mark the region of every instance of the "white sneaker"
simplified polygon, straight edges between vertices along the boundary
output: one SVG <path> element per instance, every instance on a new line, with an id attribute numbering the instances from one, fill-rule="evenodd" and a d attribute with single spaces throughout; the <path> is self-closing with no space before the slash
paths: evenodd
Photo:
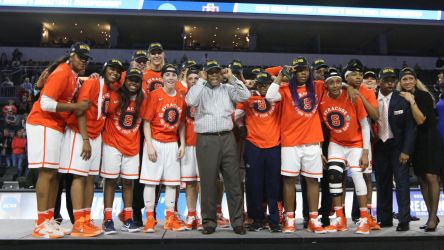
<path id="1" fill-rule="evenodd" d="M 49 222 L 50 221 L 46 220 L 44 222 L 39 225 L 35 224 L 34 231 L 33 229 L 32 235 L 33 237 L 50 238 L 60 238 L 64 236 L 64 234 L 63 233 L 56 230 L 55 229 Z"/>
<path id="2" fill-rule="evenodd" d="M 58 222 L 53 219 L 52 218 L 49 222 L 49 223 L 54 229 L 55 230 L 60 232 L 64 234 L 65 235 L 70 235 L 72 230 L 71 228 L 65 228 L 61 226 Z"/>

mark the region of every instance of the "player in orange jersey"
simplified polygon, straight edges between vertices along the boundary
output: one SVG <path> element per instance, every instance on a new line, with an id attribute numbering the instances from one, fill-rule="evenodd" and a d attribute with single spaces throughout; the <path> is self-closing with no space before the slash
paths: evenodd
<path id="1" fill-rule="evenodd" d="M 91 223 L 90 213 L 94 195 L 94 177 L 99 174 L 102 148 L 102 140 L 101 133 L 105 124 L 105 115 L 101 112 L 107 108 L 103 105 L 110 105 L 104 101 L 106 94 L 113 84 L 119 81 L 120 75 L 123 70 L 123 65 L 119 60 L 113 59 L 105 63 L 99 79 L 93 78 L 85 81 L 80 88 L 77 103 L 86 100 L 91 103 L 91 107 L 86 112 L 82 111 L 78 111 L 70 116 L 67 122 L 67 127 L 63 138 L 59 172 L 67 174 L 73 174 L 73 179 L 71 187 L 71 196 L 75 221 L 72 232 L 72 235 L 76 237 L 89 237 L 96 236 L 102 233 L 102 230 Z"/>
<path id="2" fill-rule="evenodd" d="M 143 80 L 142 89 L 147 93 L 149 93 L 156 89 L 163 87 L 163 81 L 161 75 L 161 70 L 165 63 L 165 55 L 163 47 L 160 43 L 151 43 L 148 48 L 148 57 L 149 63 L 146 70 L 144 70 L 143 75 Z"/>
<path id="3" fill-rule="evenodd" d="M 185 154 L 181 161 L 181 181 L 186 183 L 186 195 L 187 209 L 188 213 L 185 222 L 185 229 L 188 230 L 196 229 L 201 230 L 203 229 L 202 224 L 196 213 L 196 207 L 199 190 L 199 182 L 200 178 L 197 164 L 196 151 L 196 134 L 194 131 L 194 123 L 195 107 L 188 106 L 186 110 L 186 141 Z M 186 71 L 186 81 L 189 90 L 197 81 L 199 79 L 198 70 L 191 68 Z"/>
<path id="4" fill-rule="evenodd" d="M 181 231 L 185 229 L 179 222 L 175 215 L 175 209 L 176 189 L 180 184 L 180 159 L 184 156 L 185 150 L 185 121 L 184 117 L 186 109 L 185 98 L 183 94 L 176 90 L 176 85 L 178 74 L 177 68 L 171 64 L 166 64 L 160 72 L 164 82 L 164 86 L 151 92 L 147 115 L 147 119 L 144 125 L 145 142 L 143 151 L 142 166 L 142 170 L 140 176 L 140 183 L 145 183 L 144 195 L 147 217 L 144 232 L 155 232 L 156 221 L 154 217 L 154 213 L 156 194 L 156 186 L 162 184 L 166 186 L 165 193 L 166 219 L 164 226 L 165 230 Z M 178 137 L 179 132 L 180 148 L 177 143 Z"/>
<path id="5" fill-rule="evenodd" d="M 369 234 L 370 228 L 367 220 L 368 214 L 366 203 L 366 198 L 367 190 L 363 176 L 363 170 L 369 165 L 368 154 L 368 150 L 370 146 L 370 127 L 367 121 L 367 114 L 361 100 L 358 98 L 354 104 L 347 98 L 347 92 L 342 90 L 342 78 L 335 68 L 329 68 L 326 74 L 325 82 L 328 92 L 321 100 L 319 110 L 326 125 L 330 131 L 330 142 L 328 150 L 328 171 L 330 192 L 333 198 L 333 205 L 336 213 L 336 217 L 325 230 L 329 232 L 343 231 L 347 230 L 347 222 L 343 211 L 342 204 L 343 183 L 345 182 L 347 174 L 347 168 L 351 169 L 354 184 L 360 207 L 360 217 L 356 233 L 363 234 Z"/>
<path id="6" fill-rule="evenodd" d="M 379 118 L 379 112 L 377 99 L 374 91 L 369 89 L 362 84 L 363 80 L 363 66 L 361 62 L 357 59 L 352 59 L 346 66 L 345 78 L 347 83 L 363 103 L 369 118 L 369 124 L 371 123 L 370 119 L 376 122 Z M 372 151 L 369 147 L 369 165 L 364 171 L 364 178 L 366 182 L 367 188 L 367 205 L 369 212 L 369 216 L 368 220 L 372 230 L 379 230 L 380 226 L 376 222 L 374 218 L 371 215 L 372 194 L 373 192 L 371 176 L 372 174 Z M 352 217 L 357 221 L 359 214 L 358 209 L 355 205 L 352 211 Z M 345 196 L 343 196 L 343 203 L 345 200 Z"/>
<path id="7" fill-rule="evenodd" d="M 308 223 L 308 230 L 317 233 L 326 233 L 318 219 L 319 187 L 319 180 L 322 176 L 323 159 L 320 144 L 323 140 L 320 118 L 318 112 L 318 103 L 324 92 L 325 88 L 321 82 L 314 82 L 310 73 L 308 63 L 304 57 L 298 57 L 293 62 L 291 67 L 284 67 L 271 85 L 267 92 L 266 99 L 271 102 L 281 101 L 282 112 L 281 115 L 281 156 L 282 160 L 281 175 L 283 175 L 283 185 L 284 203 L 286 214 L 286 221 L 283 228 L 283 233 L 290 233 L 296 231 L 294 214 L 295 208 L 295 189 L 296 177 L 300 174 L 306 177 L 307 184 L 309 212 L 310 219 Z M 290 79 L 289 84 L 282 84 L 282 79 L 285 75 Z"/>
<path id="8" fill-rule="evenodd" d="M 281 232 L 278 204 L 278 200 L 281 187 L 281 182 L 280 169 L 281 163 L 280 140 L 280 102 L 270 102 L 265 99 L 265 96 L 269 87 L 272 82 L 271 76 L 266 72 L 256 74 L 255 84 L 259 95 L 252 96 L 245 102 L 236 104 L 236 121 L 241 128 L 246 127 L 245 148 L 244 156 L 246 167 L 246 179 L 247 205 L 248 215 L 254 221 L 249 226 L 249 231 L 261 231 L 264 227 L 264 212 L 262 206 L 265 197 L 269 212 L 268 221 L 271 232 Z M 243 126 L 242 118 L 245 116 L 245 126 Z"/>
<path id="9" fill-rule="evenodd" d="M 81 43 L 75 43 L 70 49 L 67 55 L 53 63 L 48 69 L 49 75 L 41 92 L 39 100 L 35 102 L 27 120 L 26 128 L 28 136 L 28 160 L 29 168 L 39 168 L 39 175 L 36 187 L 38 216 L 32 236 L 36 237 L 55 238 L 61 237 L 66 233 L 70 233 L 53 222 L 55 201 L 57 196 L 58 184 L 57 171 L 59 167 L 59 163 L 61 148 L 61 143 L 67 119 L 72 112 L 78 110 L 86 111 L 89 107 L 89 101 L 76 102 L 79 85 L 77 77 L 85 72 L 86 66 L 90 58 L 89 54 L 90 50 L 88 45 Z"/>
<path id="10" fill-rule="evenodd" d="M 100 175 L 105 178 L 104 193 L 104 207 L 105 217 L 103 226 L 105 234 L 112 234 L 116 233 L 112 219 L 112 208 L 116 183 L 119 176 L 122 180 L 123 189 L 122 193 L 124 206 L 124 223 L 121 228 L 122 231 L 132 232 L 136 232 L 140 231 L 139 227 L 133 223 L 132 216 L 133 180 L 138 179 L 139 171 L 140 132 L 139 128 L 143 118 L 146 119 L 146 110 L 149 100 L 147 96 L 141 88 L 142 78 L 142 71 L 136 68 L 132 68 L 127 71 L 126 79 L 124 85 L 116 91 L 109 92 L 109 104 L 104 106 L 108 109 L 105 111 L 106 115 L 105 127 L 102 135 L 103 139 L 102 162 Z"/>

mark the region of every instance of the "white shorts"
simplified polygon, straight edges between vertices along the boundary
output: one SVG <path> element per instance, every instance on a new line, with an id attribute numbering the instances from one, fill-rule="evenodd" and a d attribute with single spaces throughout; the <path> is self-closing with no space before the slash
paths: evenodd
<path id="1" fill-rule="evenodd" d="M 177 142 L 162 143 L 153 139 L 152 138 L 152 142 L 157 154 L 157 158 L 156 162 L 152 162 L 148 157 L 146 141 L 144 142 L 141 173 L 139 182 L 144 184 L 155 185 L 164 184 L 162 185 L 176 186 L 180 185 L 180 162 L 177 158 L 178 148 Z"/>
<path id="2" fill-rule="evenodd" d="M 61 146 L 63 135 L 63 133 L 48 127 L 37 125 L 26 124 L 27 137 L 27 141 L 28 161 L 29 168 L 44 168 L 59 169 L 59 163 L 61 150 Z"/>
<path id="3" fill-rule="evenodd" d="M 369 161 L 369 165 L 368 166 L 363 172 L 365 174 L 371 174 L 372 172 L 372 150 L 370 146 L 368 156 Z"/>
<path id="4" fill-rule="evenodd" d="M 353 171 L 362 172 L 362 168 L 360 166 L 360 159 L 362 155 L 362 148 L 357 148 L 345 147 L 332 142 L 329 143 L 328 152 L 328 161 L 333 161 L 335 160 L 345 162 L 346 167 L 351 169 L 349 170 Z"/>
<path id="5" fill-rule="evenodd" d="M 198 181 L 200 180 L 197 162 L 196 151 L 196 147 L 194 146 L 186 146 L 185 149 L 185 154 L 183 158 L 181 160 L 181 181 L 184 182 L 194 181 Z"/>
<path id="6" fill-rule="evenodd" d="M 64 136 L 62 142 L 62 147 L 61 151 L 59 173 L 70 173 L 83 176 L 94 175 L 99 175 L 102 146 L 102 139 L 101 135 L 94 139 L 90 139 L 91 151 L 91 155 L 90 159 L 86 161 L 82 159 L 81 155 L 82 151 L 83 143 L 83 139 L 81 135 L 68 128 L 66 128 Z"/>
<path id="7" fill-rule="evenodd" d="M 104 178 L 115 179 L 119 177 L 119 176 L 124 179 L 138 179 L 139 175 L 139 154 L 132 156 L 126 156 L 122 154 L 119 150 L 107 144 L 103 143 L 102 156 L 102 162 L 100 174 Z"/>
<path id="8" fill-rule="evenodd" d="M 322 178 L 323 174 L 322 151 L 319 144 L 315 143 L 316 144 L 307 144 L 290 147 L 282 147 L 281 152 L 282 163 L 281 170 L 281 174 L 285 176 L 297 176 L 300 174 L 307 177 L 316 178 Z"/>

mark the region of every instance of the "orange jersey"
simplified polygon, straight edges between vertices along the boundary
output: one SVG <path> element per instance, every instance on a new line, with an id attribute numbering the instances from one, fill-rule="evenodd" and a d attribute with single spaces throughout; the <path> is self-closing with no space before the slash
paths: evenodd
<path id="1" fill-rule="evenodd" d="M 163 80 L 161 76 L 161 72 L 159 71 L 149 70 L 145 70 L 143 73 L 142 89 L 147 93 L 150 93 L 155 90 L 163 87 Z"/>
<path id="2" fill-rule="evenodd" d="M 299 105 L 296 105 L 293 101 L 290 89 L 290 85 L 281 85 L 279 91 L 282 97 L 281 106 L 282 109 L 280 123 L 281 121 L 281 144 L 285 147 L 296 146 L 305 144 L 318 143 L 323 141 L 323 137 L 318 109 L 318 104 L 320 99 L 324 93 L 325 89 L 323 81 L 315 81 L 314 86 L 316 103 L 311 103 L 311 99 L 307 96 L 306 85 L 297 87 L 297 92 L 299 96 Z"/>
<path id="3" fill-rule="evenodd" d="M 266 68 L 265 71 L 266 72 L 273 76 L 278 76 L 278 75 L 282 68 L 281 66 L 278 66 L 274 67 Z"/>
<path id="4" fill-rule="evenodd" d="M 94 139 L 100 135 L 102 131 L 105 124 L 105 115 L 103 111 L 107 108 L 103 105 L 107 105 L 110 103 L 105 101 L 107 94 L 108 90 L 108 86 L 104 83 L 102 89 L 102 97 L 100 101 L 101 111 L 101 117 L 97 120 L 98 114 L 99 99 L 100 87 L 100 79 L 87 79 L 82 85 L 79 91 L 77 102 L 82 102 L 80 101 L 86 100 L 90 101 L 91 107 L 85 112 L 86 116 L 86 120 L 87 130 L 89 137 Z M 72 130 L 79 133 L 79 127 L 76 116 L 73 112 L 68 119 L 67 126 Z"/>
<path id="5" fill-rule="evenodd" d="M 146 120 L 146 109 L 149 102 L 148 96 L 144 93 L 144 99 L 140 106 L 140 110 L 137 119 L 135 119 L 136 113 L 136 105 L 135 100 L 131 100 L 130 104 L 124 113 L 122 115 L 118 107 L 119 103 L 119 97 L 116 91 L 109 91 L 105 97 L 105 104 L 104 104 L 106 116 L 105 125 L 102 135 L 104 143 L 116 148 L 125 156 L 134 156 L 138 154 L 140 150 L 140 132 L 139 128 L 143 118 Z"/>
<path id="6" fill-rule="evenodd" d="M 41 92 L 39 100 L 35 102 L 26 122 L 33 125 L 40 125 L 54 129 L 63 133 L 65 128 L 66 122 L 71 112 L 51 112 L 43 111 L 40 104 L 41 96 L 45 95 L 59 103 L 72 103 L 76 102 L 76 97 L 79 87 L 77 77 L 68 64 L 62 62 L 49 76 Z"/>
<path id="7" fill-rule="evenodd" d="M 194 130 L 195 109 L 195 107 L 191 106 L 187 106 L 186 111 L 186 145 L 189 146 L 196 146 L 196 134 Z"/>
<path id="8" fill-rule="evenodd" d="M 367 117 L 367 114 L 364 106 L 361 100 L 358 97 L 353 105 L 349 99 L 348 101 L 346 91 L 342 91 L 341 95 L 336 99 L 330 98 L 326 93 L 320 103 L 319 108 L 326 126 L 330 129 L 330 140 L 342 146 L 348 147 L 363 148 L 363 141 L 361 127 L 359 121 Z"/>
<path id="9" fill-rule="evenodd" d="M 181 81 L 177 81 L 176 84 L 176 90 L 184 95 L 186 95 L 186 94 L 188 91 L 188 87 L 184 85 L 183 85 Z"/>
<path id="10" fill-rule="evenodd" d="M 245 111 L 245 121 L 247 129 L 247 134 L 246 139 L 259 148 L 269 148 L 277 146 L 280 144 L 280 102 L 271 103 L 261 96 L 252 96 L 245 102 L 237 104 L 236 109 L 240 109 Z"/>
<path id="11" fill-rule="evenodd" d="M 375 92 L 372 90 L 368 89 L 362 84 L 361 84 L 358 90 L 365 98 L 374 108 L 378 109 L 378 103 Z"/>
<path id="12" fill-rule="evenodd" d="M 177 142 L 178 138 L 178 129 L 181 122 L 184 122 L 184 113 L 186 109 L 185 99 L 184 95 L 177 91 L 175 96 L 169 96 L 162 88 L 152 91 L 150 97 L 150 102 L 148 107 L 147 116 L 147 121 L 149 121 L 151 126 L 151 134 L 152 138 L 158 141 L 163 142 Z"/>

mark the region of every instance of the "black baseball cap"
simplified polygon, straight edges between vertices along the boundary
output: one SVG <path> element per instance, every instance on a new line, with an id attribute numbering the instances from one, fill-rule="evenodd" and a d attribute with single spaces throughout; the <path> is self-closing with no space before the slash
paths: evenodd
<path id="1" fill-rule="evenodd" d="M 272 79 L 270 75 L 266 72 L 261 72 L 257 74 L 255 79 L 256 83 L 261 84 L 271 84 L 273 80 Z"/>
<path id="2" fill-rule="evenodd" d="M 192 68 L 197 67 L 197 65 L 196 61 L 192 60 L 188 60 L 186 61 L 182 64 L 182 68 Z"/>
<path id="3" fill-rule="evenodd" d="M 221 70 L 222 68 L 218 62 L 214 60 L 208 60 L 204 65 L 204 71 L 208 72 L 208 71 L 212 69 L 216 69 Z"/>
<path id="4" fill-rule="evenodd" d="M 308 63 L 307 59 L 304 57 L 298 57 L 293 60 L 291 65 L 293 66 L 300 67 L 308 67 L 309 64 Z"/>
<path id="5" fill-rule="evenodd" d="M 74 53 L 78 55 L 80 59 L 85 60 L 92 60 L 92 58 L 90 55 L 90 49 L 89 45 L 86 44 L 81 42 L 76 42 L 70 47 L 69 54 Z"/>
<path id="6" fill-rule="evenodd" d="M 342 80 L 341 74 L 340 73 L 336 68 L 332 67 L 331 67 L 329 68 L 328 68 L 324 74 L 324 80 L 325 78 L 324 82 L 326 83 L 331 79 L 337 77 L 341 79 Z"/>
<path id="7" fill-rule="evenodd" d="M 417 77 L 416 73 L 414 69 L 409 67 L 406 67 L 402 69 L 401 70 L 399 74 L 399 79 L 400 79 L 406 75 L 411 75 L 415 77 L 416 79 Z"/>
<path id="8" fill-rule="evenodd" d="M 238 74 L 236 73 L 241 73 L 243 70 L 243 66 L 241 62 L 242 61 L 235 59 L 237 60 L 233 60 L 229 65 L 230 70 L 231 69 L 233 73 Z"/>
<path id="9" fill-rule="evenodd" d="M 379 73 L 379 79 L 382 80 L 386 78 L 392 77 L 393 78 L 397 78 L 397 75 L 394 69 L 390 67 L 386 67 L 382 69 L 381 70 Z"/>
<path id="10" fill-rule="evenodd" d="M 113 67 L 118 68 L 121 73 L 122 71 L 123 73 L 124 69 L 123 65 L 121 61 L 117 59 L 112 59 L 108 61 L 104 64 L 103 68 L 106 69 L 106 67 Z"/>
<path id="11" fill-rule="evenodd" d="M 312 65 L 311 65 L 313 69 L 317 70 L 321 68 L 328 68 L 328 65 L 326 64 L 324 59 L 320 58 L 319 59 L 315 59 L 312 63 Z"/>
<path id="12" fill-rule="evenodd" d="M 126 75 L 126 79 L 130 78 L 131 77 L 136 77 L 140 80 L 138 81 L 142 81 L 143 77 L 143 75 L 142 71 L 137 68 L 131 68 L 127 70 Z"/>
<path id="13" fill-rule="evenodd" d="M 148 52 L 150 53 L 154 51 L 159 51 L 163 52 L 164 50 L 162 44 L 161 44 L 157 42 L 153 43 L 151 43 L 148 48 Z"/>
<path id="14" fill-rule="evenodd" d="M 177 65 L 171 64 L 166 64 L 162 67 L 161 72 L 161 76 L 162 76 L 167 72 L 171 72 L 177 74 L 179 74 L 178 70 L 176 66 Z"/>
<path id="15" fill-rule="evenodd" d="M 375 72 L 373 71 L 366 71 L 363 75 L 363 79 L 367 79 L 368 77 L 372 77 L 376 79 L 377 77 Z"/>
<path id="16" fill-rule="evenodd" d="M 251 73 L 256 75 L 264 71 L 262 68 L 258 67 L 257 68 L 253 68 Z"/>
<path id="17" fill-rule="evenodd" d="M 363 66 L 362 62 L 358 59 L 351 59 L 348 63 L 345 68 L 346 71 L 356 72 L 363 72 Z"/>
<path id="18" fill-rule="evenodd" d="M 135 60 L 143 58 L 147 60 L 148 60 L 148 56 L 146 51 L 142 50 L 138 50 L 134 52 L 132 58 L 133 61 L 137 61 Z"/>

